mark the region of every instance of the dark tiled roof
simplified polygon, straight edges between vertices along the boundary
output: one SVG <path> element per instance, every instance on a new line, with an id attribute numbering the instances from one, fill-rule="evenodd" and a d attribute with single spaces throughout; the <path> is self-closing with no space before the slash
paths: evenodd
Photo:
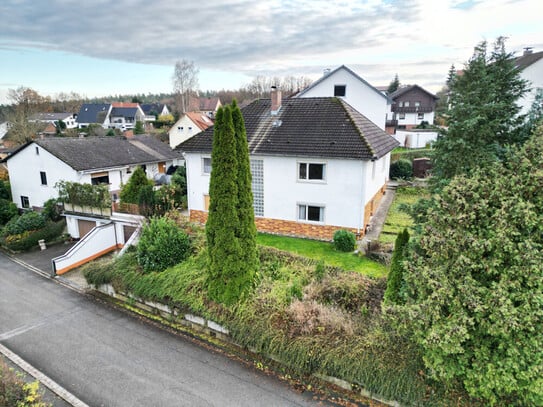
<path id="1" fill-rule="evenodd" d="M 138 110 L 138 108 L 136 107 L 113 107 L 111 112 L 111 116 L 114 117 L 135 117 Z"/>
<path id="2" fill-rule="evenodd" d="M 332 97 L 306 98 L 284 99 L 282 107 L 276 116 L 270 115 L 271 99 L 259 99 L 242 108 L 248 139 L 250 154 L 257 155 L 305 156 L 329 158 L 364 159 L 380 158 L 399 144 L 395 139 L 382 130 L 368 119 L 342 100 Z M 176 148 L 188 152 L 199 152 L 210 153 L 212 144 L 213 126 L 181 144 Z"/>
<path id="3" fill-rule="evenodd" d="M 30 117 L 30 120 L 34 120 L 45 121 L 52 120 L 56 121 L 60 120 L 64 120 L 69 117 L 71 117 L 74 115 L 71 113 L 36 113 Z"/>
<path id="4" fill-rule="evenodd" d="M 412 90 L 417 88 L 426 93 L 432 97 L 437 100 L 439 98 L 430 92 L 429 92 L 423 88 L 418 85 L 406 85 L 408 86 L 403 86 L 399 88 L 394 92 L 389 95 L 390 98 L 394 100 L 398 97 Z"/>
<path id="5" fill-rule="evenodd" d="M 529 66 L 536 62 L 540 59 L 543 58 L 543 51 L 540 52 L 527 54 L 516 58 L 515 61 L 516 66 L 521 70 L 523 70 Z"/>
<path id="6" fill-rule="evenodd" d="M 151 104 L 140 104 L 141 109 L 143 110 L 146 115 L 150 115 L 151 113 L 152 112 L 158 114 L 162 112 L 164 105 L 164 104 L 157 103 L 153 103 Z"/>
<path id="7" fill-rule="evenodd" d="M 106 104 L 94 104 L 83 104 L 80 109 L 77 120 L 80 123 L 103 123 L 105 119 L 111 105 L 106 103 Z"/>
<path id="8" fill-rule="evenodd" d="M 78 171 L 117 167 L 121 166 L 142 164 L 181 158 L 179 153 L 171 150 L 168 145 L 161 142 L 152 136 L 146 135 L 139 135 L 131 139 L 120 137 L 97 137 L 77 138 L 55 137 L 35 140 L 34 142 L 71 167 Z M 32 143 L 28 143 L 8 157 L 9 159 Z"/>
<path id="9" fill-rule="evenodd" d="M 300 97 L 304 95 L 308 91 L 317 85 L 336 72 L 342 69 L 346 70 L 348 72 L 371 89 L 386 99 L 388 99 L 386 95 L 385 95 L 379 90 L 370 84 L 365 80 L 345 65 L 341 65 L 341 66 L 326 74 L 303 90 L 296 95 L 296 97 Z"/>

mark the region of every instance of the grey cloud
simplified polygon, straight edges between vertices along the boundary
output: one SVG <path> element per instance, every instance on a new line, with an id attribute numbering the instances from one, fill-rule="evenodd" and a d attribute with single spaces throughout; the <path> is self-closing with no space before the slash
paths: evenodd
<path id="1" fill-rule="evenodd" d="M 9 16 L 0 27 L 0 47 L 8 48 L 21 45 L 60 50 L 92 57 L 142 63 L 172 65 L 180 58 L 192 59 L 200 68 L 216 68 L 253 74 L 254 67 L 264 65 L 269 61 L 359 48 L 369 44 L 374 46 L 384 42 L 393 31 L 394 21 L 416 19 L 418 11 L 414 2 L 398 1 L 369 9 L 349 6 L 350 2 L 333 1 L 283 0 L 254 1 L 242 0 L 227 0 L 197 3 L 185 0 L 136 1 L 128 0 L 86 2 L 67 0 L 40 2 L 25 0 L 3 0 L 0 6 L 0 15 Z"/>

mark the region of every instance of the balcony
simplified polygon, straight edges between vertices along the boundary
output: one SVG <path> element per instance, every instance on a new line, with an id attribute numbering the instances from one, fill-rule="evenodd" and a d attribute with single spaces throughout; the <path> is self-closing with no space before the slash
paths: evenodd
<path id="1" fill-rule="evenodd" d="M 430 106 L 417 106 L 401 107 L 393 105 L 391 110 L 395 113 L 430 113 L 434 111 L 434 107 Z"/>

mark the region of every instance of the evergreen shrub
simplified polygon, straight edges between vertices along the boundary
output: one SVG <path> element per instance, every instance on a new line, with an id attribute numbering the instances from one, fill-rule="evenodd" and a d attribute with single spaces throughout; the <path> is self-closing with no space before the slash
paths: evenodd
<path id="1" fill-rule="evenodd" d="M 397 161 L 390 164 L 390 170 L 389 174 L 391 179 L 411 179 L 413 176 L 413 171 L 412 162 L 406 159 L 401 159 Z"/>
<path id="2" fill-rule="evenodd" d="M 179 263 L 186 259 L 190 253 L 190 242 L 188 236 L 183 230 L 179 229 L 175 222 L 167 218 L 153 218 L 148 225 L 144 227 L 137 247 L 137 256 L 138 262 L 145 272 L 162 271 L 169 267 Z"/>
<path id="3" fill-rule="evenodd" d="M 36 230 L 25 231 L 19 234 L 7 235 L 2 241 L 7 248 L 13 251 L 25 251 L 38 246 L 38 241 L 43 239 L 47 242 L 60 236 L 64 231 L 66 224 L 64 219 L 58 222 L 48 222 L 43 228 Z"/>
<path id="4" fill-rule="evenodd" d="M 46 224 L 46 219 L 39 213 L 31 211 L 26 212 L 20 216 L 12 219 L 6 224 L 3 230 L 3 234 L 4 236 L 21 234 L 27 231 L 37 230 L 43 228 Z"/>
<path id="5" fill-rule="evenodd" d="M 339 230 L 334 233 L 333 240 L 335 249 L 341 251 L 346 252 L 353 251 L 355 247 L 356 241 L 356 237 L 352 232 L 345 230 Z"/>

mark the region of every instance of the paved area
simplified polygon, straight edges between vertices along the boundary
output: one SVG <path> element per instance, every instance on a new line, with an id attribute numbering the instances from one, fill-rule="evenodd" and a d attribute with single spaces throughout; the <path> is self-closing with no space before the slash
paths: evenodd
<path id="1" fill-rule="evenodd" d="M 363 238 L 359 242 L 359 247 L 362 251 L 366 249 L 368 241 L 376 241 L 379 237 L 386 219 L 387 214 L 395 195 L 395 191 L 398 185 L 395 181 L 389 181 L 387 185 L 386 191 L 379 204 L 379 205 L 370 222 L 370 229 Z"/>
<path id="2" fill-rule="evenodd" d="M 0 253 L 0 344 L 83 402 L 91 406 L 256 406 L 318 406 L 335 405 L 325 401 L 315 400 L 312 393 L 300 393 L 277 379 L 184 337 L 149 324 L 103 303 L 92 297 L 76 292 L 34 273 Z"/>
<path id="3" fill-rule="evenodd" d="M 64 254 L 76 243 L 62 243 L 49 246 L 44 250 L 40 250 L 38 249 L 26 252 L 16 254 L 14 257 L 48 274 L 52 274 L 52 267 L 51 260 L 54 258 Z"/>

